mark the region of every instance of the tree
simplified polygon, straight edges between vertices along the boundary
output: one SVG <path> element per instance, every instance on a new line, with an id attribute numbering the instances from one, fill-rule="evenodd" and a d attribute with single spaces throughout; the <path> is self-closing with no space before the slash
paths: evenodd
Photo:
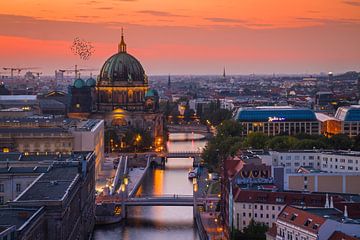
<path id="1" fill-rule="evenodd" d="M 297 144 L 295 145 L 295 149 L 305 150 L 314 149 L 324 149 L 328 148 L 328 145 L 323 142 L 324 141 L 319 140 L 307 139 L 302 139 L 304 140 L 299 140 Z"/>
<path id="2" fill-rule="evenodd" d="M 203 154 L 202 152 L 202 157 L 208 165 L 211 170 L 215 169 L 218 170 L 220 166 L 221 161 L 225 159 L 230 155 L 234 155 L 241 145 L 242 140 L 241 135 L 242 129 L 241 124 L 235 121 L 231 120 L 225 121 L 217 127 L 217 132 L 216 136 L 209 141 L 204 149 Z"/>
<path id="3" fill-rule="evenodd" d="M 271 149 L 279 151 L 287 150 L 291 149 L 295 149 L 296 144 L 298 144 L 299 140 L 294 137 L 290 136 L 276 136 L 272 138 L 267 142 L 267 145 L 270 150 Z"/>
<path id="4" fill-rule="evenodd" d="M 264 240 L 266 239 L 266 235 L 265 234 L 268 229 L 268 228 L 265 224 L 256 222 L 252 219 L 247 227 L 244 228 L 242 232 L 238 231 L 234 231 L 231 239 L 236 240 L 240 240 L 244 239 L 249 240 Z"/>
<path id="5" fill-rule="evenodd" d="M 255 132 L 248 134 L 244 141 L 244 146 L 246 147 L 250 147 L 256 149 L 262 149 L 266 148 L 266 144 L 269 139 L 269 137 L 263 133 L 261 132 Z"/>
<path id="6" fill-rule="evenodd" d="M 341 149 L 346 150 L 351 149 L 352 145 L 351 139 L 346 135 L 344 134 L 337 134 L 331 137 L 331 139 L 332 145 L 334 149 Z"/>

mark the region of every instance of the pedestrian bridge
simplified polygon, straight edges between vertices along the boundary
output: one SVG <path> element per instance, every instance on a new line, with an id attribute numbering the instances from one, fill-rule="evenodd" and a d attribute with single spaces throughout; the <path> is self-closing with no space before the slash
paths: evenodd
<path id="1" fill-rule="evenodd" d="M 130 198 L 122 199 L 121 195 L 107 196 L 98 196 L 96 200 L 97 204 L 123 204 L 126 206 L 194 206 L 195 202 L 198 205 L 203 205 L 207 202 L 212 201 L 218 201 L 219 199 L 218 197 L 202 198 L 198 198 L 194 201 L 193 195 L 187 195 L 167 194 L 169 195 L 149 196 L 142 196 Z"/>
<path id="2" fill-rule="evenodd" d="M 170 152 L 166 154 L 166 157 L 169 158 L 187 158 L 192 157 L 192 158 L 196 157 L 200 157 L 201 155 L 201 151 L 185 151 L 181 152 Z"/>

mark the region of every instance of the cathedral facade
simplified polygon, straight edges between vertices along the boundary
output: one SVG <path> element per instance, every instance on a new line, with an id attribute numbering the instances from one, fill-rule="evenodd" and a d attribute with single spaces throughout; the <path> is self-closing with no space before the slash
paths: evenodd
<path id="1" fill-rule="evenodd" d="M 106 124 L 106 130 L 115 132 L 120 138 L 130 128 L 150 132 L 153 139 L 158 139 L 163 137 L 163 115 L 159 111 L 159 96 L 157 91 L 149 88 L 148 82 L 148 78 L 140 62 L 134 57 L 127 53 L 126 44 L 122 33 L 121 40 L 118 46 L 118 52 L 105 61 L 102 67 L 99 75 L 96 81 L 86 85 L 87 81 L 81 84 L 79 79 L 75 80 L 74 85 L 69 87 L 70 104 L 68 112 L 69 117 L 84 118 L 83 117 L 104 119 Z"/>

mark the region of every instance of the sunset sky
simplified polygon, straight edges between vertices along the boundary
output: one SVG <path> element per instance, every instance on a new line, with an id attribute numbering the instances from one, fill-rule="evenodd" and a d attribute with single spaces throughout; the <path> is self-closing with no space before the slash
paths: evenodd
<path id="1" fill-rule="evenodd" d="M 76 64 L 81 66 L 100 69 L 103 62 L 117 51 L 117 45 L 120 39 L 120 28 L 124 28 L 128 52 L 136 57 L 143 65 L 148 75 L 159 74 L 221 74 L 224 65 L 228 74 L 271 73 L 298 73 L 341 72 L 351 70 L 360 71 L 360 0 L 181 0 L 63 0 L 59 1 L 39 0 L 2 0 L 0 4 L 0 67 L 37 67 L 46 74 L 52 74 L 56 69 L 69 68 Z M 95 54 L 87 61 L 81 60 L 71 52 L 70 47 L 76 36 L 92 42 L 95 48 Z"/>

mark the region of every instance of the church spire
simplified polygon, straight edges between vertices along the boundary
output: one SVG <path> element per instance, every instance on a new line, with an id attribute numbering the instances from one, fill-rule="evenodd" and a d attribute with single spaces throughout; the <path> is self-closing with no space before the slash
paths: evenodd
<path id="1" fill-rule="evenodd" d="M 126 53 L 126 44 L 124 40 L 124 37 L 123 28 L 121 28 L 121 41 L 119 45 L 118 46 L 118 51 L 119 53 L 124 52 Z"/>

